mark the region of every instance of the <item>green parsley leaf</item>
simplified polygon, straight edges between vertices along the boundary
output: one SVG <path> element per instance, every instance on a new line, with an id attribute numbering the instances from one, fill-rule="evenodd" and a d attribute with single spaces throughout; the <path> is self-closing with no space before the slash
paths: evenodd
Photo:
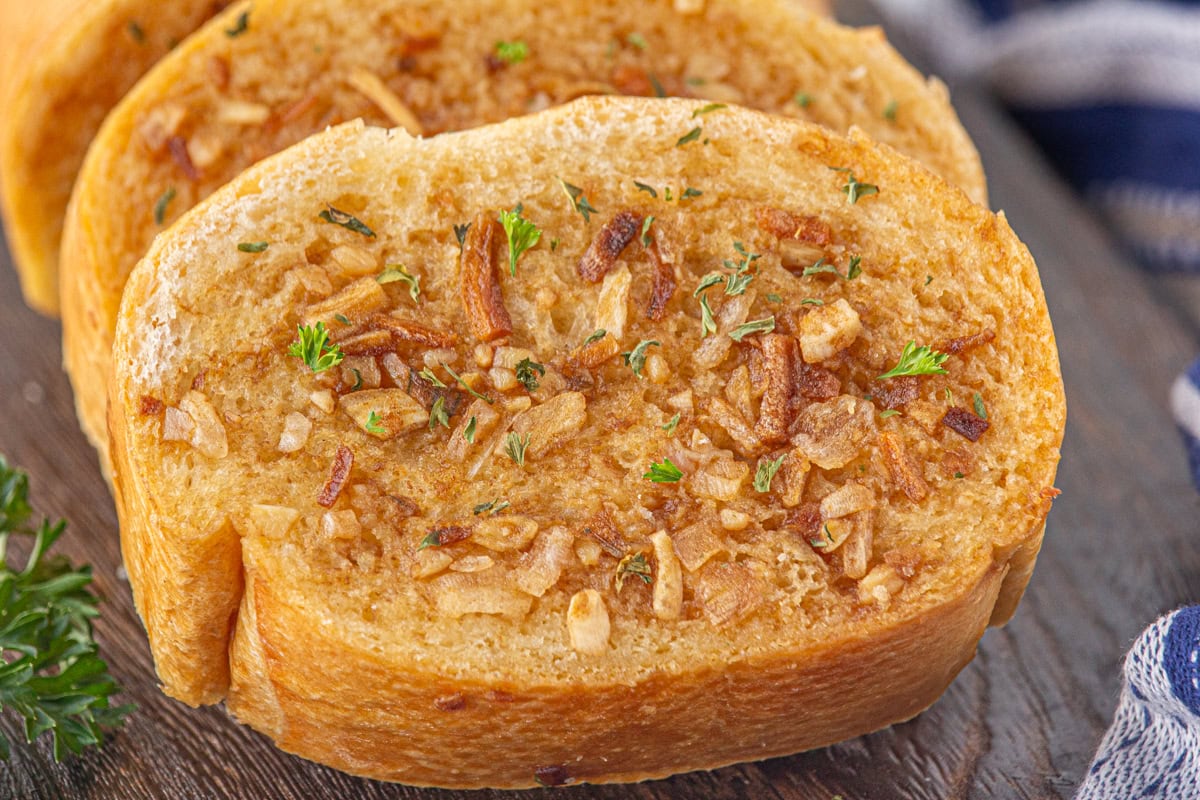
<path id="1" fill-rule="evenodd" d="M 385 430 L 382 424 L 382 418 L 374 410 L 370 410 L 368 418 L 365 427 L 366 432 L 373 434 L 383 434 Z"/>
<path id="2" fill-rule="evenodd" d="M 226 36 L 230 38 L 235 38 L 243 34 L 248 30 L 249 10 L 239 13 L 233 28 L 227 29 L 225 31 Z"/>
<path id="3" fill-rule="evenodd" d="M 524 385 L 528 392 L 535 392 L 539 387 L 538 377 L 544 377 L 546 371 L 544 366 L 540 363 L 534 362 L 530 358 L 525 358 L 518 363 L 515 370 L 517 380 Z"/>
<path id="4" fill-rule="evenodd" d="M 494 399 L 477 391 L 473 388 L 454 370 L 444 362 L 439 362 L 442 367 L 451 375 L 454 380 L 464 388 L 469 394 L 490 404 L 494 404 Z"/>
<path id="5" fill-rule="evenodd" d="M 668 186 L 664 188 L 664 200 L 667 202 L 671 202 L 673 198 L 672 191 L 671 187 Z"/>
<path id="6" fill-rule="evenodd" d="M 596 330 L 583 341 L 583 347 L 602 339 L 607 335 L 607 331 L 602 328 Z"/>
<path id="7" fill-rule="evenodd" d="M 894 377 L 912 375 L 947 374 L 945 369 L 940 366 L 949 358 L 948 354 L 939 353 L 928 346 L 917 347 L 911 339 L 904 348 L 901 355 L 897 366 L 885 373 L 878 376 L 876 380 L 881 380 Z"/>
<path id="8" fill-rule="evenodd" d="M 495 44 L 495 52 L 498 58 L 509 65 L 514 65 L 522 62 L 529 56 L 529 49 L 527 44 L 521 40 L 516 40 L 511 42 L 505 41 L 497 41 Z"/>
<path id="9" fill-rule="evenodd" d="M 158 199 L 154 205 L 153 216 L 156 225 L 163 226 L 169 206 L 176 196 L 176 190 L 174 186 L 169 186 Z"/>
<path id="10" fill-rule="evenodd" d="M 632 46 L 643 51 L 647 49 L 647 43 L 644 37 L 639 32 L 632 32 L 626 37 L 626 41 Z"/>
<path id="11" fill-rule="evenodd" d="M 954 478 L 959 479 L 961 479 L 965 477 L 964 473 L 960 472 L 961 471 L 956 471 L 954 474 Z"/>
<path id="12" fill-rule="evenodd" d="M 590 215 L 598 210 L 590 205 L 581 188 L 567 182 L 561 178 L 557 178 L 568 198 L 571 204 L 572 208 L 583 216 L 586 222 L 590 222 Z"/>
<path id="13" fill-rule="evenodd" d="M 681 417 L 681 413 L 676 413 L 667 423 L 661 426 L 668 436 L 673 436 L 676 429 L 680 421 Z"/>
<path id="14" fill-rule="evenodd" d="M 351 325 L 350 319 L 343 314 L 337 313 L 335 316 L 335 320 L 341 324 L 347 326 Z"/>
<path id="15" fill-rule="evenodd" d="M 441 528 L 431 530 L 422 540 L 418 546 L 418 551 L 431 547 L 437 547 L 462 541 L 465 537 L 466 530 L 461 528 L 453 527 Z"/>
<path id="16" fill-rule="evenodd" d="M 779 294 L 775 293 L 768 293 L 766 296 L 767 301 L 773 303 L 777 304 L 782 302 L 783 298 Z"/>
<path id="17" fill-rule="evenodd" d="M 895 122 L 898 109 L 898 100 L 893 99 L 884 107 L 883 116 L 886 120 Z"/>
<path id="18" fill-rule="evenodd" d="M 649 232 L 651 227 L 655 221 L 655 217 L 652 215 L 648 215 L 644 220 L 642 225 L 640 237 L 641 244 L 645 247 L 649 247 L 651 243 L 652 239 Z"/>
<path id="19" fill-rule="evenodd" d="M 811 95 L 806 92 L 797 92 L 794 96 L 793 100 L 799 107 L 806 108 L 811 104 L 812 100 Z"/>
<path id="20" fill-rule="evenodd" d="M 861 260 L 861 256 L 852 256 L 850 260 L 848 270 L 846 276 L 840 273 L 835 265 L 825 263 L 825 259 L 821 258 L 811 266 L 805 268 L 802 273 L 804 277 L 825 273 L 832 274 L 845 281 L 853 280 L 861 275 L 862 271 L 860 264 Z"/>
<path id="21" fill-rule="evenodd" d="M 345 357 L 338 345 L 328 343 L 328 333 L 322 322 L 317 322 L 315 327 L 297 325 L 298 339 L 289 346 L 288 355 L 299 358 L 315 373 L 319 373 L 338 365 Z"/>
<path id="22" fill-rule="evenodd" d="M 811 539 L 809 543 L 813 548 L 823 549 L 834 543 L 834 538 L 832 532 L 830 531 L 828 523 L 823 524 L 823 530 L 824 538 Z"/>
<path id="23" fill-rule="evenodd" d="M 647 74 L 647 77 L 651 85 L 656 97 L 662 98 L 666 96 L 666 91 L 655 74 L 652 72 Z"/>
<path id="24" fill-rule="evenodd" d="M 701 196 L 704 192 L 691 187 L 686 187 L 680 198 L 681 201 Z"/>
<path id="25" fill-rule="evenodd" d="M 805 298 L 800 301 L 800 305 L 809 305 L 822 306 L 826 303 L 822 299 L 816 298 Z"/>
<path id="26" fill-rule="evenodd" d="M 650 480 L 656 483 L 672 483 L 679 482 L 683 474 L 675 464 L 669 458 L 664 457 L 661 464 L 652 462 L 650 468 L 642 477 Z"/>
<path id="27" fill-rule="evenodd" d="M 737 262 L 727 259 L 723 263 L 724 267 L 732 271 L 727 277 L 727 282 L 725 294 L 732 296 L 743 294 L 754 277 L 749 271 L 753 263 L 761 258 L 761 254 L 751 253 L 746 250 L 742 242 L 735 241 L 733 247 L 743 258 Z"/>
<path id="28" fill-rule="evenodd" d="M 692 296 L 696 297 L 712 286 L 722 283 L 725 279 L 725 275 L 718 271 L 714 271 L 703 276 Z"/>
<path id="29" fill-rule="evenodd" d="M 631 368 L 636 376 L 642 378 L 642 371 L 645 365 L 647 349 L 652 346 L 661 346 L 660 342 L 656 340 L 641 340 L 632 351 L 621 354 L 625 364 Z"/>
<path id="30" fill-rule="evenodd" d="M 429 367 L 425 367 L 417 374 L 422 378 L 439 388 L 447 388 L 447 385 L 436 376 Z"/>
<path id="31" fill-rule="evenodd" d="M 928 286 L 933 280 L 933 276 L 930 274 L 931 275 L 927 275 L 924 285 Z"/>
<path id="32" fill-rule="evenodd" d="M 887 409 L 879 414 L 879 418 L 883 419 L 898 415 L 900 412 L 895 409 Z"/>
<path id="33" fill-rule="evenodd" d="M 110 706 L 110 698 L 121 691 L 101 658 L 93 635 L 92 620 L 98 616 L 99 599 L 88 587 L 92 581 L 91 566 L 74 567 L 62 556 L 46 557 L 47 552 L 67 528 L 64 520 L 52 524 L 44 517 L 37 527 L 29 527 L 28 478 L 24 472 L 11 468 L 0 455 L 0 652 L 8 657 L 0 659 L 0 711 L 12 710 L 24 717 L 27 742 L 49 731 L 53 738 L 53 756 L 58 762 L 70 753 L 79 754 L 86 746 L 102 744 L 104 730 L 120 727 L 134 705 Z M 24 568 L 10 567 L 5 556 L 9 537 L 15 534 L 33 539 Z M 10 754 L 10 741 L 0 732 L 0 761 L 6 761 Z"/>
<path id="34" fill-rule="evenodd" d="M 530 441 L 532 434 L 526 434 L 523 438 L 515 432 L 510 432 L 507 437 L 506 441 L 505 452 L 518 466 L 524 467 L 526 450 Z"/>
<path id="35" fill-rule="evenodd" d="M 774 330 L 775 326 L 775 318 L 773 315 L 769 317 L 745 323 L 736 327 L 728 334 L 734 341 L 741 342 L 746 336 L 758 333 L 768 333 Z"/>
<path id="36" fill-rule="evenodd" d="M 700 296 L 700 302 L 702 317 L 702 339 L 711 333 L 716 333 L 718 329 L 714 317 L 707 295 Z"/>
<path id="37" fill-rule="evenodd" d="M 861 264 L 861 256 L 855 255 L 850 258 L 846 280 L 853 280 L 863 273 L 860 264 Z"/>
<path id="38" fill-rule="evenodd" d="M 445 400 L 444 396 L 438 396 L 431 407 L 429 421 L 429 430 L 434 430 L 439 424 L 445 427 L 449 428 L 449 415 L 445 407 Z"/>
<path id="39" fill-rule="evenodd" d="M 453 225 L 454 234 L 457 241 L 460 246 L 460 249 L 464 247 L 465 241 L 465 237 L 471 226 L 471 221 L 466 223 Z"/>
<path id="40" fill-rule="evenodd" d="M 497 498 L 490 502 L 478 504 L 473 509 L 473 515 L 477 516 L 484 513 L 488 513 L 490 515 L 494 515 L 507 508 L 512 504 L 508 501 Z"/>
<path id="41" fill-rule="evenodd" d="M 700 126 L 696 126 L 678 139 L 675 146 L 680 147 L 697 140 L 702 135 L 702 129 Z"/>
<path id="42" fill-rule="evenodd" d="M 351 386 L 349 391 L 352 393 L 360 390 L 363 384 L 362 376 L 360 370 L 351 367 L 351 371 L 355 376 L 355 383 Z"/>
<path id="43" fill-rule="evenodd" d="M 988 419 L 988 414 L 982 397 L 980 393 L 976 392 L 973 396 L 973 405 L 975 414 L 981 419 L 986 420 Z"/>
<path id="44" fill-rule="evenodd" d="M 774 460 L 767 458 L 761 459 L 758 465 L 753 483 L 755 490 L 760 493 L 767 493 L 770 489 L 771 483 L 787 454 L 786 453 Z"/>
<path id="45" fill-rule="evenodd" d="M 269 248 L 269 243 L 265 241 L 260 241 L 258 242 L 245 242 L 237 244 L 237 248 L 240 252 L 247 253 L 260 253 L 265 251 Z"/>
<path id="46" fill-rule="evenodd" d="M 505 231 L 508 243 L 510 274 L 515 277 L 517 261 L 524 252 L 537 244 L 541 236 L 541 230 L 533 223 L 522 217 L 523 205 L 517 204 L 512 211 L 501 211 L 499 219 Z"/>
<path id="47" fill-rule="evenodd" d="M 706 114 L 719 110 L 727 108 L 727 104 L 719 103 L 710 103 L 693 111 L 692 116 L 693 119 Z"/>
<path id="48" fill-rule="evenodd" d="M 369 238 L 373 238 L 377 235 L 357 217 L 337 209 L 330 205 L 318 215 L 323 221 L 341 226 L 349 230 Z"/>
<path id="49" fill-rule="evenodd" d="M 653 187 L 635 180 L 634 183 L 638 190 L 648 193 L 653 199 L 657 199 L 658 195 L 657 192 Z"/>
<path id="50" fill-rule="evenodd" d="M 477 427 L 477 420 L 476 416 L 472 415 L 468 422 L 468 423 L 463 432 L 464 439 L 469 443 L 474 443 Z"/>
<path id="51" fill-rule="evenodd" d="M 843 192 L 847 194 L 848 200 L 850 204 L 856 204 L 861 197 L 878 194 L 879 190 L 878 186 L 868 183 L 859 182 L 853 173 L 847 168 L 830 168 L 836 171 L 843 171 L 847 173 L 847 182 L 842 188 Z"/>
<path id="52" fill-rule="evenodd" d="M 623 587 L 625 579 L 629 576 L 633 576 L 648 585 L 653 582 L 652 571 L 644 553 L 629 553 L 618 562 L 615 586 L 615 590 L 619 593 Z"/>
<path id="53" fill-rule="evenodd" d="M 419 301 L 420 289 L 420 277 L 409 273 L 404 264 L 389 264 L 381 274 L 376 277 L 377 283 L 382 285 L 394 282 L 402 282 L 408 286 L 410 297 L 415 302 Z"/>

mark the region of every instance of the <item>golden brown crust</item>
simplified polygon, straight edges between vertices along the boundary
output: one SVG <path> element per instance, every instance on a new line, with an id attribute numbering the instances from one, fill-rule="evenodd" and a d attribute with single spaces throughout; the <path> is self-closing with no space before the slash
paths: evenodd
<path id="1" fill-rule="evenodd" d="M 263 0 L 254 4 L 246 33 L 233 38 L 225 34 L 249 5 L 231 8 L 177 48 L 123 100 L 100 133 L 79 178 L 64 233 L 63 284 L 65 362 L 83 428 L 105 461 L 104 396 L 117 305 L 128 273 L 164 225 L 258 159 L 331 124 L 358 117 L 378 126 L 400 124 L 393 107 L 400 103 L 426 135 L 490 122 L 585 94 L 613 92 L 684 95 L 745 104 L 845 130 L 856 124 L 920 159 L 982 202 L 987 195 L 979 159 L 939 84 L 928 83 L 888 46 L 878 30 L 854 31 L 805 13 L 791 0 L 624 3 L 615 2 L 539 3 L 528 0 L 472 0 L 469 7 L 432 0 L 373 0 L 360 8 L 342 3 Z M 528 43 L 530 56 L 522 63 L 506 65 L 493 52 L 497 35 L 489 20 L 521 20 L 510 35 Z M 882 114 L 891 100 L 900 104 L 895 121 Z M 640 48 L 630 31 L 651 36 L 650 46 Z M 756 55 L 735 67 L 729 60 L 749 51 Z M 172 198 L 156 221 L 154 207 L 166 196 Z M 805 106 L 795 100 L 799 93 L 812 96 Z M 224 65 L 215 78 L 212 64 Z"/>
<path id="2" fill-rule="evenodd" d="M 298 754 L 372 777 L 444 786 L 527 786 L 540 774 L 579 781 L 633 780 L 815 747 L 912 716 L 932 702 L 969 658 L 985 626 L 1009 617 L 1031 573 L 1052 492 L 1065 411 L 1053 337 L 1033 262 L 1003 220 L 889 149 L 732 107 L 706 118 L 707 150 L 674 147 L 698 102 L 594 99 L 486 129 L 419 140 L 347 124 L 249 170 L 161 236 L 129 281 L 118 327 L 110 418 L 123 543 L 136 599 L 166 691 L 192 704 L 226 699 L 232 712 Z M 356 392 L 346 373 L 316 375 L 285 353 L 298 320 L 338 296 L 363 278 L 329 260 L 314 281 L 322 203 L 343 196 L 368 197 L 361 212 L 379 232 L 369 247 L 378 265 L 404 260 L 421 276 L 420 319 L 457 337 L 456 347 L 413 351 L 402 341 L 380 366 L 361 356 Z M 597 285 L 581 279 L 574 268 L 603 222 L 627 207 L 637 179 L 659 185 L 683 173 L 705 192 L 696 202 L 654 205 L 665 234 L 690 243 L 674 261 L 680 288 L 660 321 L 637 314 L 653 287 L 631 252 Z M 517 276 L 501 273 L 512 336 L 478 348 L 461 309 L 456 223 L 511 204 L 513 187 L 548 240 L 520 257 Z M 838 274 L 795 275 L 757 226 L 755 208 L 787 201 L 828 223 Z M 947 360 L 947 375 L 921 377 L 917 395 L 886 416 L 868 399 L 907 339 L 942 342 L 987 328 L 996 336 Z M 746 261 L 752 279 L 741 295 L 715 296 L 718 333 L 701 337 L 696 283 L 723 260 Z M 447 359 L 477 396 L 442 426 L 432 414 L 433 386 L 409 386 L 420 363 L 444 378 Z M 958 404 L 980 392 L 992 426 L 973 444 L 940 425 L 948 391 Z M 555 175 L 585 174 L 600 217 L 589 224 L 561 199 Z M 880 192 L 851 204 L 833 166 L 848 167 Z M 652 485 L 641 473 L 668 453 L 680 462 L 682 481 Z M 318 503 L 343 447 L 354 455 L 328 511 Z M 781 453 L 784 465 L 767 492 L 750 488 L 754 466 Z M 523 359 L 549 364 L 537 390 L 518 386 L 512 370 Z M 782 414 L 790 439 L 768 452 L 752 427 L 765 414 L 773 436 Z M 394 287 L 374 313 L 412 314 L 409 292 Z M 733 327 L 769 312 L 776 330 L 732 340 Z M 616 354 L 655 338 L 639 377 Z M 533 436 L 523 466 L 504 446 L 504 434 Z M 894 464 L 921 471 L 925 496 L 908 476 L 893 477 Z M 570 613 L 582 596 L 592 612 L 577 631 Z M 262 238 L 271 248 L 248 256 L 235 243 Z M 477 440 L 461 446 L 467 415 L 477 415 Z M 373 431 L 355 402 L 384 410 Z M 860 253 L 864 274 L 847 279 L 848 253 Z M 828 355 L 815 355 L 849 331 L 853 340 Z M 614 130 L 641 147 L 609 147 Z M 532 171 L 522 156 L 533 146 L 542 159 Z M 358 241 L 338 229 L 332 243 Z"/>

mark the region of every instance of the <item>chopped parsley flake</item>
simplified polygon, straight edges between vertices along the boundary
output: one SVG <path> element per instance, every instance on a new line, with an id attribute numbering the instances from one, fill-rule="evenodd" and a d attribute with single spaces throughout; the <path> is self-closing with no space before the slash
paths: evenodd
<path id="1" fill-rule="evenodd" d="M 806 92 L 797 92 L 794 96 L 793 100 L 799 107 L 804 108 L 808 107 L 812 101 L 811 95 Z"/>
<path id="2" fill-rule="evenodd" d="M 782 298 L 779 294 L 775 293 L 768 293 L 766 296 L 767 301 L 773 303 L 777 304 L 782 302 Z"/>
<path id="3" fill-rule="evenodd" d="M 621 354 L 625 364 L 631 368 L 636 376 L 641 379 L 647 356 L 646 352 L 650 346 L 661 346 L 660 342 L 656 340 L 641 340 L 632 351 Z"/>
<path id="4" fill-rule="evenodd" d="M 811 298 L 805 298 L 800 301 L 800 305 L 809 305 L 822 306 L 826 303 L 822 299 L 809 297 Z"/>
<path id="5" fill-rule="evenodd" d="M 535 392 L 539 387 L 538 377 L 544 377 L 546 371 L 544 366 L 540 363 L 534 362 L 530 358 L 525 358 L 518 363 L 515 370 L 517 380 L 524 385 L 528 392 Z"/>
<path id="6" fill-rule="evenodd" d="M 880 418 L 883 419 L 898 415 L 900 412 L 895 409 L 888 409 L 880 413 Z"/>
<path id="7" fill-rule="evenodd" d="M 153 210 L 153 217 L 156 225 L 163 226 L 169 206 L 176 196 L 176 190 L 174 186 L 169 186 L 158 199 L 155 204 Z"/>
<path id="8" fill-rule="evenodd" d="M 710 103 L 693 111 L 692 117 L 693 119 L 712 112 L 727 108 L 728 106 L 722 103 Z"/>
<path id="9" fill-rule="evenodd" d="M 537 244 L 541 236 L 541 230 L 533 223 L 522 217 L 523 209 L 522 204 L 518 204 L 510 211 L 501 211 L 499 219 L 505 231 L 508 243 L 510 274 L 515 277 L 517 261 L 524 252 Z"/>
<path id="10" fill-rule="evenodd" d="M 886 120 L 895 122 L 898 109 L 898 101 L 893 98 L 885 107 L 883 111 L 883 116 Z"/>
<path id="11" fill-rule="evenodd" d="M 373 434 L 383 434 L 385 430 L 382 424 L 382 419 L 373 409 L 369 414 L 365 427 L 366 432 Z"/>
<path id="12" fill-rule="evenodd" d="M 981 419 L 986 420 L 988 419 L 988 414 L 982 397 L 980 393 L 976 392 L 973 396 L 973 405 L 975 414 Z"/>
<path id="13" fill-rule="evenodd" d="M 429 367 L 425 367 L 418 373 L 420 377 L 431 383 L 436 387 L 443 388 L 447 388 L 446 384 L 435 375 Z"/>
<path id="14" fill-rule="evenodd" d="M 444 362 L 439 362 L 442 367 L 451 375 L 454 380 L 464 388 L 469 394 L 490 404 L 494 404 L 494 399 L 477 391 L 468 384 L 457 372 Z"/>
<path id="15" fill-rule="evenodd" d="M 680 147 L 695 141 L 699 139 L 702 133 L 702 129 L 700 126 L 696 126 L 678 139 L 675 146 Z"/>
<path id="16" fill-rule="evenodd" d="M 463 438 L 469 443 L 474 444 L 477 426 L 477 419 L 474 415 L 469 419 L 468 423 L 463 432 Z"/>
<path id="17" fill-rule="evenodd" d="M 257 242 L 243 242 L 238 244 L 237 248 L 240 252 L 247 253 L 261 253 L 268 249 L 269 243 L 265 241 L 261 241 Z"/>
<path id="18" fill-rule="evenodd" d="M 657 199 L 658 195 L 656 190 L 651 186 L 635 180 L 634 183 L 638 190 L 648 193 L 653 199 Z"/>
<path id="19" fill-rule="evenodd" d="M 644 553 L 627 554 L 618 564 L 615 585 L 615 589 L 619 593 L 623 587 L 626 577 L 631 576 L 638 578 L 647 585 L 653 582 L 651 569 Z"/>
<path id="20" fill-rule="evenodd" d="M 649 247 L 652 240 L 650 233 L 650 229 L 655 221 L 655 217 L 652 215 L 648 215 L 643 222 L 641 230 L 640 239 L 641 242 L 644 247 Z"/>
<path id="21" fill-rule="evenodd" d="M 470 222 L 460 224 L 455 224 L 453 228 L 456 239 L 461 249 L 464 245 L 466 235 L 470 228 L 472 223 Z"/>
<path id="22" fill-rule="evenodd" d="M 861 256 L 852 256 L 850 260 L 846 275 L 842 275 L 835 265 L 825 263 L 825 259 L 821 258 L 811 266 L 805 268 L 801 274 L 805 277 L 825 273 L 832 274 L 845 281 L 853 280 L 862 274 L 861 263 Z"/>
<path id="23" fill-rule="evenodd" d="M 668 436 L 673 436 L 676 429 L 680 421 L 681 417 L 681 413 L 676 413 L 667 423 L 661 426 Z"/>
<path id="24" fill-rule="evenodd" d="M 506 441 L 505 452 L 518 466 L 524 466 L 526 450 L 529 444 L 531 438 L 531 434 L 526 434 L 523 438 L 515 432 L 510 432 L 507 437 Z"/>
<path id="25" fill-rule="evenodd" d="M 356 368 L 351 368 L 351 372 L 355 375 L 355 383 L 351 386 L 349 391 L 352 393 L 361 389 L 363 384 L 361 372 Z"/>
<path id="26" fill-rule="evenodd" d="M 878 186 L 868 183 L 859 182 L 852 171 L 847 168 L 830 168 L 835 171 L 847 173 L 847 183 L 841 188 L 847 196 L 850 204 L 856 204 L 861 197 L 878 194 L 879 190 Z"/>
<path id="27" fill-rule="evenodd" d="M 523 40 L 516 40 L 511 42 L 505 41 L 497 41 L 495 44 L 495 53 L 500 60 L 510 65 L 514 65 L 522 62 L 528 57 L 529 53 L 528 45 Z"/>
<path id="28" fill-rule="evenodd" d="M 787 454 L 786 453 L 773 460 L 768 458 L 760 460 L 756 472 L 753 483 L 755 490 L 760 493 L 767 493 L 770 489 L 771 483 Z"/>
<path id="29" fill-rule="evenodd" d="M 913 375 L 947 374 L 945 369 L 941 365 L 949 358 L 948 354 L 939 353 L 928 346 L 917 347 L 911 339 L 906 345 L 903 350 L 897 366 L 885 373 L 878 376 L 877 380 L 895 377 Z"/>
<path id="30" fill-rule="evenodd" d="M 404 264 L 387 265 L 385 269 L 376 279 L 378 283 L 382 285 L 394 282 L 402 282 L 407 285 L 411 299 L 417 303 L 420 293 L 420 277 L 409 273 Z"/>
<path id="31" fill-rule="evenodd" d="M 508 501 L 497 498 L 490 502 L 478 504 L 473 509 L 473 515 L 477 516 L 484 513 L 488 513 L 490 515 L 494 515 L 507 508 L 512 504 Z"/>
<path id="32" fill-rule="evenodd" d="M 334 318 L 341 324 L 347 326 L 351 325 L 351 321 L 344 314 L 336 313 Z"/>
<path id="33" fill-rule="evenodd" d="M 567 182 L 561 178 L 557 178 L 567 196 L 572 206 L 572 208 L 583 216 L 586 222 L 590 222 L 590 215 L 598 211 L 591 205 L 583 193 L 583 189 Z"/>
<path id="34" fill-rule="evenodd" d="M 754 277 L 750 272 L 751 265 L 760 258 L 761 254 L 748 252 L 741 241 L 735 241 L 733 246 L 736 252 L 742 256 L 742 260 L 737 262 L 727 259 L 723 263 L 725 268 L 733 271 L 728 274 L 725 293 L 731 296 L 743 294 Z"/>
<path id="35" fill-rule="evenodd" d="M 337 209 L 330 205 L 318 215 L 323 221 L 338 225 L 366 237 L 371 238 L 376 236 L 373 230 L 356 217 L 350 214 Z"/>
<path id="36" fill-rule="evenodd" d="M 746 336 L 758 333 L 768 333 L 774 330 L 775 326 L 775 318 L 773 315 L 769 317 L 745 323 L 736 327 L 728 334 L 733 341 L 741 342 Z"/>
<path id="37" fill-rule="evenodd" d="M 703 192 L 692 187 L 686 187 L 680 198 L 681 201 L 701 196 Z"/>
<path id="38" fill-rule="evenodd" d="M 705 338 L 708 334 L 717 332 L 717 327 L 711 307 L 709 303 L 707 295 L 701 295 L 700 302 L 702 318 L 702 338 Z"/>
<path id="39" fill-rule="evenodd" d="M 233 28 L 227 29 L 225 31 L 226 36 L 230 38 L 235 38 L 243 34 L 248 30 L 249 10 L 239 13 Z"/>
<path id="40" fill-rule="evenodd" d="M 668 458 L 664 457 L 661 463 L 656 463 L 652 462 L 648 471 L 642 477 L 657 483 L 672 483 L 679 482 L 683 475 L 682 471 Z"/>
<path id="41" fill-rule="evenodd" d="M 449 428 L 449 415 L 445 407 L 445 400 L 444 396 L 438 396 L 431 407 L 429 421 L 429 428 L 432 432 L 439 424 L 445 427 Z"/>
<path id="42" fill-rule="evenodd" d="M 315 373 L 319 373 L 338 365 L 345 357 L 338 345 L 328 343 L 328 333 L 322 322 L 317 322 L 315 327 L 297 325 L 298 339 L 289 346 L 288 355 L 299 358 Z"/>
<path id="43" fill-rule="evenodd" d="M 607 335 L 607 331 L 602 328 L 596 330 L 584 340 L 583 345 L 586 346 L 602 339 Z"/>
<path id="44" fill-rule="evenodd" d="M 644 37 L 639 32 L 631 32 L 626 38 L 627 43 L 640 50 L 645 51 L 648 45 Z"/>

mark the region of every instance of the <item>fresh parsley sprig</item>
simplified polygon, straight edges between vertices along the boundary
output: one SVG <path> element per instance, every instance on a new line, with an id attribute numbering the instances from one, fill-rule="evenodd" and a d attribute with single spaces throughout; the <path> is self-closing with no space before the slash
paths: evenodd
<path id="1" fill-rule="evenodd" d="M 64 531 L 66 522 L 44 520 L 35 528 L 29 527 L 28 480 L 24 472 L 11 468 L 0 455 L 0 711 L 14 710 L 24 718 L 27 743 L 50 731 L 55 760 L 102 742 L 104 729 L 119 728 L 134 705 L 111 706 L 109 698 L 121 691 L 99 655 L 90 621 L 98 616 L 99 598 L 87 588 L 92 580 L 90 566 L 75 568 L 63 557 L 46 557 L 46 553 Z M 9 567 L 6 556 L 7 541 L 12 534 L 33 536 L 33 545 L 25 566 L 19 570 Z M 7 760 L 11 750 L 8 739 L 0 733 L 0 760 Z"/>
<path id="2" fill-rule="evenodd" d="M 518 204 L 510 211 L 500 211 L 499 219 L 505 231 L 508 243 L 510 274 L 515 277 L 517 261 L 524 252 L 537 244 L 541 237 L 541 230 L 533 223 L 523 217 L 523 204 Z"/>
<path id="3" fill-rule="evenodd" d="M 772 481 L 779 469 L 783 461 L 786 457 L 786 453 L 776 459 L 764 458 L 758 464 L 753 484 L 756 491 L 760 493 L 764 493 L 769 492 Z"/>
<path id="4" fill-rule="evenodd" d="M 315 327 L 297 325 L 298 339 L 289 346 L 288 355 L 299 358 L 315 373 L 319 373 L 338 365 L 345 358 L 339 346 L 328 342 L 328 332 L 325 328 L 323 322 L 317 322 Z"/>
<path id="5" fill-rule="evenodd" d="M 561 178 L 557 178 L 564 191 L 568 198 L 573 210 L 581 214 L 586 222 L 590 222 L 590 215 L 597 212 L 584 195 L 584 189 L 569 183 Z"/>
<path id="6" fill-rule="evenodd" d="M 642 477 L 657 483 L 672 483 L 679 482 L 683 475 L 682 471 L 668 458 L 664 457 L 661 463 L 652 462 L 648 471 Z"/>
<path id="7" fill-rule="evenodd" d="M 938 352 L 927 346 L 916 347 L 915 341 L 910 340 L 904 348 L 897 365 L 890 370 L 878 376 L 877 381 L 894 377 L 939 374 L 947 374 L 946 370 L 940 366 L 949 358 L 948 354 Z"/>

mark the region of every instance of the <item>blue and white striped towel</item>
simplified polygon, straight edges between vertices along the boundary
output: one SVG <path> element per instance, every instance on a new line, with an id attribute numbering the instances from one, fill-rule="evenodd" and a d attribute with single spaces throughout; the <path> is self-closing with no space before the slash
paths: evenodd
<path id="1" fill-rule="evenodd" d="M 934 60 L 935 71 L 950 79 L 984 81 L 1149 272 L 1191 276 L 1200 285 L 1200 0 L 1174 3 L 1114 0 L 875 0 L 890 28 L 899 29 Z M 1200 605 L 1164 616 L 1141 635 L 1125 659 L 1125 685 L 1112 723 L 1078 792 L 1075 800 L 1200 800 Z M 1194 482 L 1200 490 L 1200 359 L 1174 382 L 1169 403 L 1183 438 Z"/>

